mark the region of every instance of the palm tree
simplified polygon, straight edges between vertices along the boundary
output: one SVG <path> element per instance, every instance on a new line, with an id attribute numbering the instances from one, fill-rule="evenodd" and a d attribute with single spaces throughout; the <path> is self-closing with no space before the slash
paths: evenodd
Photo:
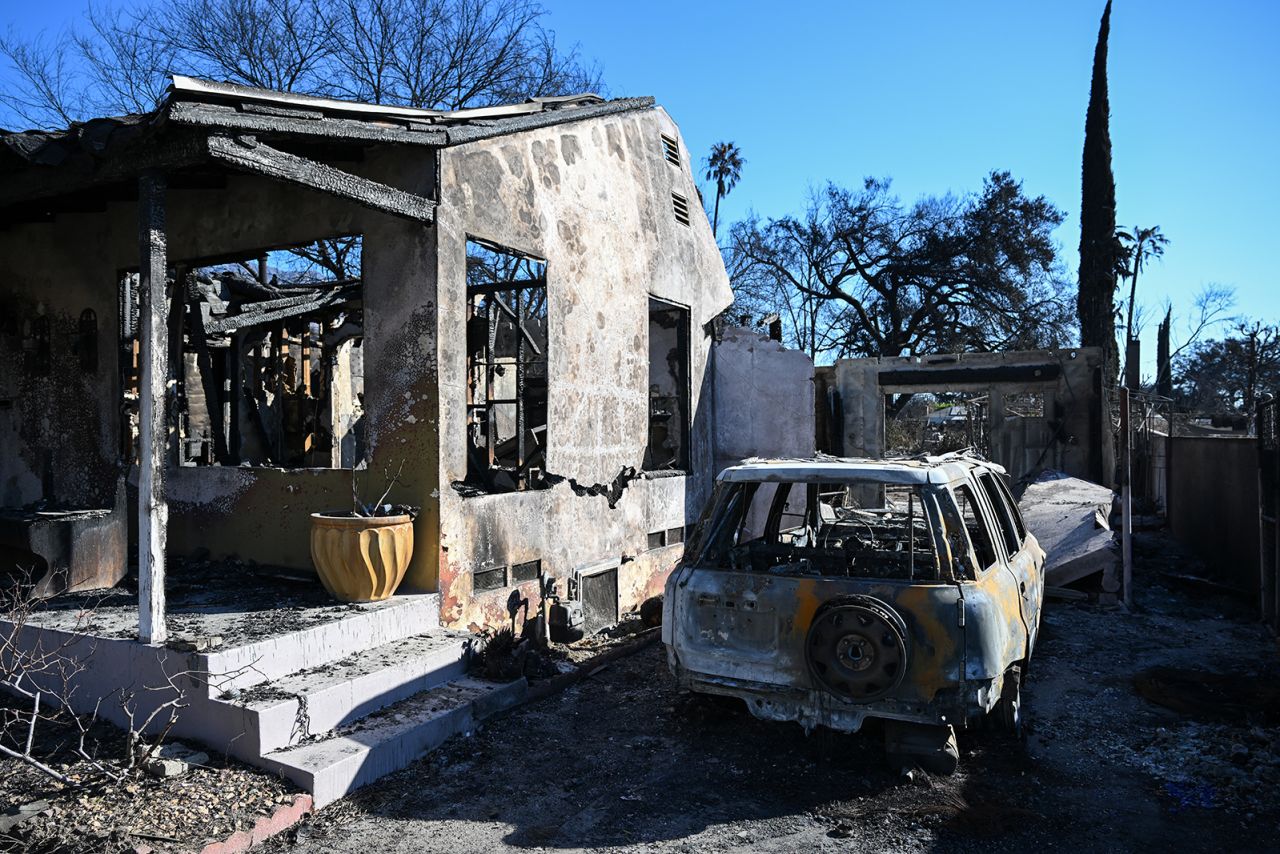
<path id="1" fill-rule="evenodd" d="M 1125 272 L 1130 281 L 1130 291 L 1127 309 L 1126 339 L 1131 341 L 1137 338 L 1133 327 L 1134 321 L 1134 306 L 1136 295 L 1136 284 L 1141 270 L 1148 259 L 1162 257 L 1168 239 L 1163 235 L 1158 225 L 1147 228 L 1135 227 L 1130 230 L 1119 229 L 1115 234 L 1124 247 L 1124 259 L 1132 264 Z"/>
<path id="2" fill-rule="evenodd" d="M 745 162 L 738 147 L 733 142 L 722 142 L 714 144 L 707 162 L 706 180 L 716 182 L 716 192 L 713 217 L 713 236 L 718 232 L 718 211 L 721 198 L 727 196 L 738 182 L 742 168 Z"/>

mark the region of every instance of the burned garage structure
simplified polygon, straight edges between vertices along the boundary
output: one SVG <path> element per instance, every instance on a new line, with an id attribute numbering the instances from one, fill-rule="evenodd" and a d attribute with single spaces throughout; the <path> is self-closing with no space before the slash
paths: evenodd
<path id="1" fill-rule="evenodd" d="M 164 641 L 164 561 L 195 553 L 270 566 L 310 570 L 309 513 L 350 507 L 353 476 L 377 482 L 388 469 L 401 472 L 386 500 L 419 508 L 405 590 L 438 593 L 440 623 L 461 628 L 505 623 L 512 589 L 536 601 L 544 581 L 563 599 L 582 586 L 617 591 L 601 608 L 615 616 L 661 590 L 687 523 L 709 494 L 713 475 L 707 380 L 711 321 L 732 299 L 709 224 L 683 201 L 696 195 L 689 156 L 671 119 L 647 97 L 613 100 L 584 95 L 453 113 L 336 101 L 177 77 L 151 114 L 93 120 L 62 131 L 0 134 L 0 253 L 8 273 L 0 290 L 0 499 L 4 545 L 47 566 L 45 593 L 112 585 L 125 574 L 128 553 L 137 552 L 142 640 Z M 43 547 L 31 532 L 42 527 L 99 533 L 51 538 L 71 546 Z"/>

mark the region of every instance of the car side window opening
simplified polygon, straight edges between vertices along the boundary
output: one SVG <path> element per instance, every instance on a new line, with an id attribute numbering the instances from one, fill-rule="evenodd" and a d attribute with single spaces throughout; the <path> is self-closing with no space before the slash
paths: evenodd
<path id="1" fill-rule="evenodd" d="M 996 515 L 997 527 L 998 532 L 1003 538 L 1007 554 L 1013 557 L 1021 548 L 1022 540 L 1014 523 L 1012 513 L 1007 503 L 995 483 L 995 477 L 989 473 L 982 473 L 977 479 Z"/>
<path id="2" fill-rule="evenodd" d="M 794 482 L 733 484 L 737 494 L 718 501 L 716 513 L 707 529 L 706 546 L 698 562 L 740 570 L 785 575 L 805 575 L 920 580 L 935 580 L 940 576 L 931 520 L 917 487 L 864 482 L 828 484 L 798 481 Z M 859 496 L 880 494 L 879 506 L 862 506 Z"/>
<path id="3" fill-rule="evenodd" d="M 991 568 L 998 560 L 997 551 L 991 533 L 992 528 L 985 510 L 978 501 L 968 485 L 964 484 L 955 488 L 954 493 L 964 526 L 968 534 L 968 538 L 972 546 L 972 553 L 977 559 L 978 569 L 985 570 Z"/>
<path id="4" fill-rule="evenodd" d="M 1004 478 L 1000 477 L 993 477 L 994 482 L 1005 501 L 1006 505 L 1009 509 L 1017 534 L 1019 544 L 1025 543 L 1027 532 L 1017 503 Z"/>

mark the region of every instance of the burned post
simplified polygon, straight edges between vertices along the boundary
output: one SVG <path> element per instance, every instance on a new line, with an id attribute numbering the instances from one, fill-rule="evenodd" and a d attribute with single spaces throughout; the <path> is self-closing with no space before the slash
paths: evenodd
<path id="1" fill-rule="evenodd" d="M 138 183 L 140 273 L 141 379 L 138 525 L 139 529 L 139 637 L 146 644 L 162 644 L 166 641 L 164 587 L 167 511 L 164 489 L 168 422 L 167 379 L 168 375 L 167 260 L 165 221 L 166 180 L 162 174 L 150 172 L 141 176 Z"/>

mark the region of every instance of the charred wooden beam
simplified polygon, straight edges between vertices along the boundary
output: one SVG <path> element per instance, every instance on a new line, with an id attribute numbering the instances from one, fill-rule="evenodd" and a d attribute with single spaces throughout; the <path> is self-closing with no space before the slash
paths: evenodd
<path id="1" fill-rule="evenodd" d="M 139 595 L 139 637 L 146 644 L 164 644 L 167 635 L 165 620 L 165 567 L 168 511 L 164 487 L 166 466 L 169 354 L 167 303 L 167 240 L 165 224 L 166 183 L 163 174 L 151 171 L 143 174 L 138 183 L 139 196 L 140 308 L 142 359 L 140 394 L 140 427 L 138 533 Z"/>
<path id="2" fill-rule="evenodd" d="M 310 160 L 269 147 L 250 137 L 232 138 L 214 135 L 208 139 L 209 154 L 215 159 L 238 169 L 309 188 L 356 202 L 372 209 L 420 222 L 431 223 L 434 217 L 434 201 Z"/>
<path id="3" fill-rule="evenodd" d="M 175 124 L 262 134 L 278 134 L 283 136 L 347 142 L 390 143 L 438 146 L 446 142 L 446 132 L 421 126 L 418 122 L 406 121 L 401 125 L 392 125 L 384 118 L 376 122 L 311 115 L 283 115 L 240 111 L 231 106 L 177 101 L 169 107 L 168 119 Z"/>
<path id="4" fill-rule="evenodd" d="M 204 325 L 204 329 L 207 334 L 223 334 L 250 328 L 270 322 L 282 321 L 290 318 L 313 313 L 331 307 L 345 305 L 350 302 L 352 294 L 336 291 L 330 293 L 319 295 L 308 301 L 294 303 L 263 311 L 243 311 L 214 319 L 210 318 Z"/>

